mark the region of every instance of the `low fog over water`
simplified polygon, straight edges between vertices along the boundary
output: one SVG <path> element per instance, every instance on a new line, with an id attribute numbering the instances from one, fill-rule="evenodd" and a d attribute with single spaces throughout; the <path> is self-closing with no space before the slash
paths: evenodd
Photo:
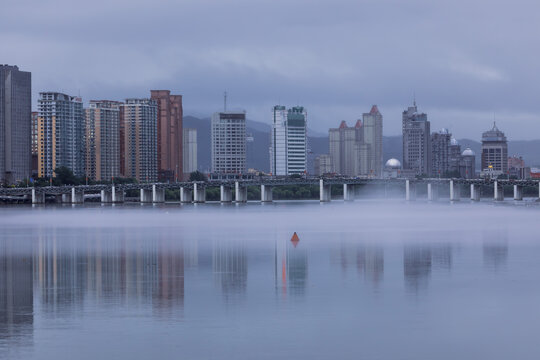
<path id="1" fill-rule="evenodd" d="M 214 359 L 331 359 L 537 359 L 540 355 L 536 340 L 540 325 L 540 246 L 537 233 L 540 208 L 533 205 L 518 206 L 511 203 L 432 203 L 370 200 L 350 203 L 276 202 L 271 204 L 221 205 L 217 204 L 144 206 L 0 207 L 0 358 L 42 359 L 153 358 Z"/>

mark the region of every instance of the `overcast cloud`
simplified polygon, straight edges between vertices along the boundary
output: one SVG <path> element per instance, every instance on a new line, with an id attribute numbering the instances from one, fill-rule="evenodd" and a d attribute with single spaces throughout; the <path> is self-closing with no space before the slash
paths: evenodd
<path id="1" fill-rule="evenodd" d="M 270 108 L 275 104 L 307 106 L 310 128 L 323 133 L 345 119 L 351 124 L 376 103 L 384 116 L 385 136 L 401 133 L 401 113 L 412 101 L 414 93 L 420 110 L 427 112 L 433 129 L 447 127 L 459 138 L 479 139 L 482 131 L 490 127 L 495 116 L 499 127 L 512 139 L 540 139 L 540 3 L 536 1 L 498 1 L 374 0 L 370 1 L 262 0 L 92 0 L 2 0 L 0 19 L 0 63 L 16 64 L 23 70 L 32 71 L 34 104 L 40 91 L 60 91 L 90 99 L 123 99 L 129 97 L 149 97 L 149 89 L 169 89 L 184 96 L 185 115 L 207 116 L 223 107 L 223 90 L 229 92 L 229 107 L 247 110 L 249 119 L 270 123 Z"/>

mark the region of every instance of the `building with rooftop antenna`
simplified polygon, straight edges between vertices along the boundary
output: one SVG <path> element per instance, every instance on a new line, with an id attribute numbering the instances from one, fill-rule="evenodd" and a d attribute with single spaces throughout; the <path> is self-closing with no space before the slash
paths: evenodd
<path id="1" fill-rule="evenodd" d="M 508 150 L 507 139 L 504 133 L 498 129 L 494 121 L 492 129 L 487 131 L 482 134 L 481 174 L 483 176 L 496 177 L 500 175 L 507 174 L 508 170 Z"/>
<path id="2" fill-rule="evenodd" d="M 403 151 L 403 171 L 415 175 L 427 175 L 431 174 L 431 151 L 432 153 L 431 144 L 430 123 L 427 119 L 427 114 L 418 112 L 415 100 L 413 106 L 404 111 L 402 115 Z"/>

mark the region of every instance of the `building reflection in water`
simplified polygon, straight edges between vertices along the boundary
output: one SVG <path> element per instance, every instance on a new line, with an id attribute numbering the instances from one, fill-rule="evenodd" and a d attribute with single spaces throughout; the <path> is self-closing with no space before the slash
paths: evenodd
<path id="1" fill-rule="evenodd" d="M 213 244 L 212 261 L 213 272 L 217 280 L 221 284 L 222 293 L 226 299 L 232 296 L 245 294 L 247 285 L 248 267 L 247 254 L 243 243 L 239 241 L 218 241 Z"/>
<path id="2" fill-rule="evenodd" d="M 368 281 L 376 287 L 378 287 L 384 276 L 384 250 L 378 246 L 367 246 L 363 245 L 358 247 L 356 251 L 356 266 L 359 274 L 363 275 Z"/>
<path id="3" fill-rule="evenodd" d="M 8 240 L 0 241 L 0 358 L 4 358 L 4 353 L 18 346 L 26 346 L 28 342 L 32 342 L 33 332 L 34 313 L 33 302 L 33 285 L 32 276 L 33 262 L 30 242 L 19 237 L 14 240 Z M 7 354 L 5 358 L 11 358 Z"/>
<path id="4" fill-rule="evenodd" d="M 184 308 L 184 266 L 182 242 L 171 234 L 165 233 L 139 233 L 134 236 L 128 236 L 124 231 L 111 229 L 94 229 L 81 236 L 81 231 L 63 230 L 42 231 L 38 235 L 34 277 L 37 291 L 44 315 L 55 316 L 69 315 L 83 307 L 87 300 L 118 306 L 128 303 L 153 306 L 155 316 L 169 315 L 171 310 Z"/>
<path id="5" fill-rule="evenodd" d="M 429 246 L 415 245 L 406 245 L 404 249 L 404 271 L 405 287 L 407 291 L 417 292 L 428 287 L 429 279 L 431 274 L 432 262 L 432 251 Z"/>
<path id="6" fill-rule="evenodd" d="M 499 231 L 485 231 L 483 234 L 483 262 L 485 267 L 491 270 L 496 271 L 501 270 L 505 268 L 508 256 L 508 232 L 504 229 Z"/>
<path id="7" fill-rule="evenodd" d="M 280 292 L 284 295 L 288 293 L 292 295 L 301 295 L 305 294 L 308 276 L 308 256 L 306 248 L 302 243 L 301 239 L 294 239 L 286 238 L 284 239 L 276 240 L 274 256 L 274 272 L 276 291 Z"/>

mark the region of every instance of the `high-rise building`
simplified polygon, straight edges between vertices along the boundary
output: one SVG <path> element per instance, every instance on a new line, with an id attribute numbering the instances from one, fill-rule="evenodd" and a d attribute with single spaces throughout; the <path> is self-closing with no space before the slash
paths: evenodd
<path id="1" fill-rule="evenodd" d="M 120 105 L 120 127 L 121 153 L 120 157 L 121 161 L 121 171 L 123 176 L 131 178 L 135 178 L 139 181 L 157 181 L 158 176 L 157 151 L 157 103 L 152 99 L 135 99 L 126 99 L 125 103 Z"/>
<path id="2" fill-rule="evenodd" d="M 333 172 L 332 167 L 331 159 L 330 155 L 326 154 L 322 154 L 322 155 L 317 156 L 314 161 L 314 171 L 316 176 L 321 176 L 325 174 Z"/>
<path id="3" fill-rule="evenodd" d="M 158 110 L 157 135 L 158 176 L 160 181 L 175 181 L 182 178 L 183 173 L 182 138 L 183 140 L 182 123 L 183 111 L 181 95 L 171 95 L 169 90 L 151 90 L 151 98 L 156 101 Z"/>
<path id="4" fill-rule="evenodd" d="M 299 106 L 291 108 L 287 110 L 284 106 L 276 105 L 272 111 L 272 118 L 273 122 L 271 135 L 270 158 L 270 172 L 274 175 L 284 175 L 303 174 L 307 172 L 307 113 L 304 107 Z"/>
<path id="5" fill-rule="evenodd" d="M 59 167 L 66 167 L 72 170 L 75 176 L 83 176 L 85 173 L 85 160 L 84 123 L 83 104 L 81 98 L 56 92 L 41 92 L 38 102 L 38 175 L 41 177 L 49 177 L 54 176 L 54 170 Z"/>
<path id="6" fill-rule="evenodd" d="M 449 170 L 448 168 L 449 173 L 453 176 L 458 175 L 456 174 L 460 172 L 460 163 L 462 155 L 461 148 L 461 147 L 457 140 L 453 137 L 452 136 L 450 140 L 449 153 Z"/>
<path id="7" fill-rule="evenodd" d="M 193 128 L 183 128 L 183 173 L 189 176 L 190 173 L 197 171 L 198 167 L 197 158 L 197 129 Z"/>
<path id="8" fill-rule="evenodd" d="M 92 179 L 100 181 L 105 180 L 109 181 L 120 175 L 120 102 L 104 100 L 99 101 L 93 100 L 89 103 L 89 108 L 85 109 L 85 118 L 86 124 L 85 128 L 86 154 L 86 176 Z"/>
<path id="9" fill-rule="evenodd" d="M 435 177 L 439 177 L 446 176 L 449 170 L 449 155 L 451 140 L 451 135 L 446 128 L 442 128 L 439 132 L 435 132 L 431 134 L 432 158 L 431 175 Z"/>
<path id="10" fill-rule="evenodd" d="M 500 175 L 507 174 L 508 168 L 508 151 L 507 140 L 505 134 L 497 128 L 494 122 L 492 129 L 487 131 L 482 134 L 482 144 L 481 167 L 482 175 L 495 177 Z"/>
<path id="11" fill-rule="evenodd" d="M 223 111 L 225 112 L 217 112 L 213 114 L 211 122 L 211 145 L 212 173 L 221 174 L 233 174 L 238 175 L 246 172 L 246 112 Z"/>
<path id="12" fill-rule="evenodd" d="M 0 183 L 6 183 L 11 184 L 29 178 L 31 171 L 31 72 L 19 71 L 18 66 L 0 65 Z"/>
<path id="13" fill-rule="evenodd" d="M 431 172 L 431 142 L 430 123 L 427 119 L 427 114 L 423 113 L 418 113 L 416 102 L 414 102 L 413 106 L 404 111 L 402 115 L 403 149 L 403 168 L 404 172 L 409 172 L 418 175 L 429 175 Z"/>
<path id="14" fill-rule="evenodd" d="M 32 112 L 31 115 L 31 171 L 32 177 L 38 176 L 38 130 L 39 126 L 38 117 L 38 112 Z"/>
<path id="15" fill-rule="evenodd" d="M 363 139 L 364 133 L 362 129 L 362 123 L 359 119 L 354 127 L 348 127 L 345 121 L 342 121 L 339 127 L 329 129 L 329 153 L 334 173 L 341 175 L 351 176 L 368 175 L 368 160 L 371 159 L 370 149 L 370 145 L 364 144 Z"/>
<path id="16" fill-rule="evenodd" d="M 382 177 L 383 155 L 383 116 L 379 111 L 377 105 L 373 105 L 369 113 L 363 113 L 363 143 L 369 147 L 367 166 L 367 174 L 376 177 Z"/>

